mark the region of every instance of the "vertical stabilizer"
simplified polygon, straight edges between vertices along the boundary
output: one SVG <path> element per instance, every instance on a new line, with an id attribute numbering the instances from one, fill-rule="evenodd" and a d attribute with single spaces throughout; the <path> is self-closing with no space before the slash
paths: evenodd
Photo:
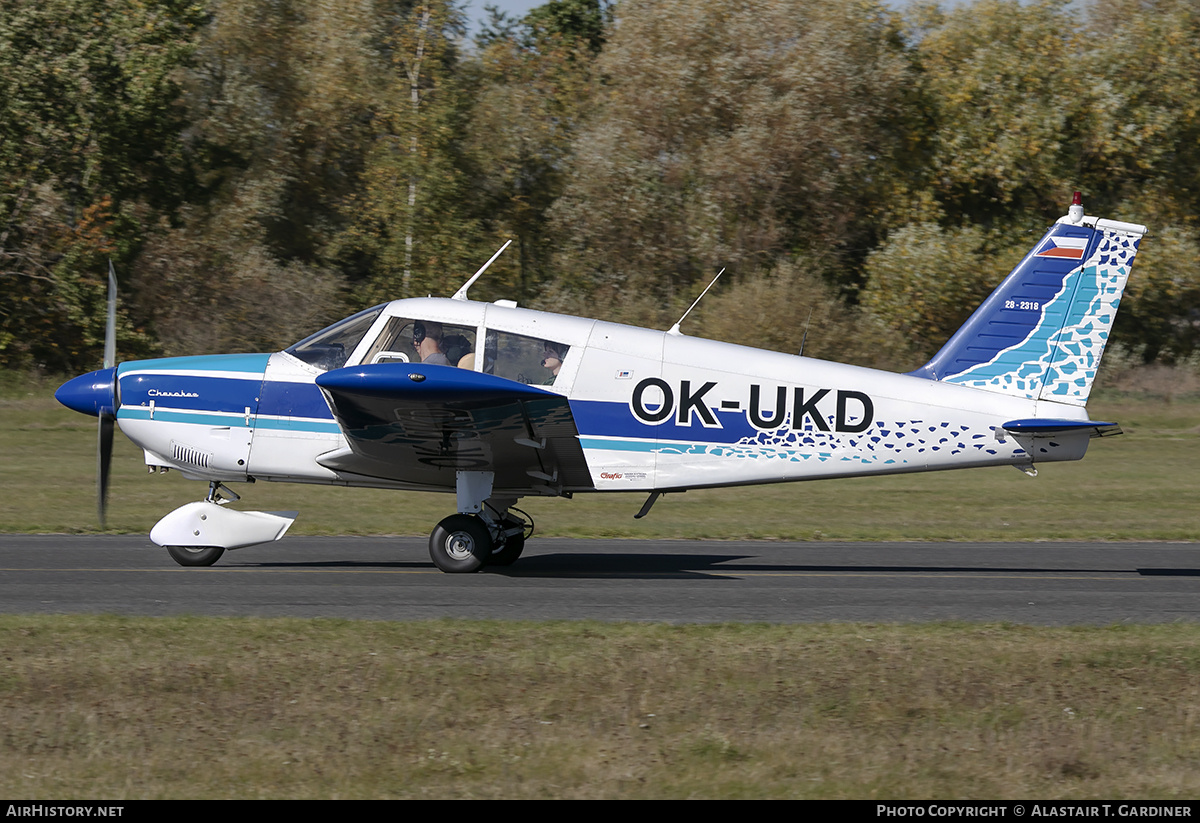
<path id="1" fill-rule="evenodd" d="M 1086 404 L 1141 237 L 1147 232 L 1144 226 L 1083 216 L 1077 203 L 1069 216 L 1060 219 L 936 355 L 912 375 L 1031 399 L 1050 400 L 1081 406 Z"/>

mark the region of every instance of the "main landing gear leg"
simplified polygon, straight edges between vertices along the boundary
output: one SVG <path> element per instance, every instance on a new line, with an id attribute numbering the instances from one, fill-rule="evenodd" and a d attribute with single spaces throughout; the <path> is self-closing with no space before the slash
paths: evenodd
<path id="1" fill-rule="evenodd" d="M 430 535 L 429 549 L 432 561 L 441 571 L 449 573 L 473 573 L 487 565 L 508 566 L 517 560 L 523 551 L 525 540 L 532 528 L 522 517 L 509 511 L 517 498 L 491 498 L 493 474 L 489 472 L 459 471 L 457 475 L 456 490 L 459 513 L 443 519 Z"/>
<path id="2" fill-rule="evenodd" d="M 431 534 L 429 546 L 431 559 L 440 570 L 449 573 L 469 573 L 479 571 L 484 565 L 511 566 L 522 554 L 527 536 L 532 530 L 532 524 L 513 513 L 497 507 L 498 511 L 505 512 L 502 517 L 461 514 L 452 515 L 441 521 Z"/>
<path id="3" fill-rule="evenodd" d="M 458 513 L 442 520 L 431 534 L 429 545 L 431 559 L 440 570 L 449 573 L 473 573 L 483 567 L 493 550 L 494 539 L 486 521 L 480 515 L 485 500 L 491 496 L 494 476 L 493 472 L 467 471 L 457 471 L 456 476 L 456 494 Z"/>

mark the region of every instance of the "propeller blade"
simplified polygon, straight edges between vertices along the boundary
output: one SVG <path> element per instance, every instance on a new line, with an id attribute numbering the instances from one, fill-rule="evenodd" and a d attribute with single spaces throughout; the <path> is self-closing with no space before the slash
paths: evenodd
<path id="1" fill-rule="evenodd" d="M 106 331 L 103 368 L 107 369 L 115 366 L 115 334 L 117 287 L 115 273 L 111 260 L 109 262 Z"/>
<path id="2" fill-rule="evenodd" d="M 112 414 L 100 413 L 99 419 L 97 458 L 97 510 L 101 528 L 106 528 L 106 512 L 114 436 L 115 418 Z"/>
<path id="3" fill-rule="evenodd" d="M 116 408 L 116 376 L 114 371 L 112 391 L 113 406 L 112 410 L 100 410 L 99 419 L 97 458 L 97 509 L 99 521 L 102 529 L 106 527 L 106 516 L 108 489 L 111 468 Z M 115 364 L 115 337 L 117 286 L 113 264 L 109 259 L 106 329 L 103 369 L 111 369 Z"/>

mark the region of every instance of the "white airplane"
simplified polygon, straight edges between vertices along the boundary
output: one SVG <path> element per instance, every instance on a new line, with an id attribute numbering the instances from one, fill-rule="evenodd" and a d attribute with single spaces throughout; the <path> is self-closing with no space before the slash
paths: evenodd
<path id="1" fill-rule="evenodd" d="M 1116 424 L 1089 420 L 1085 405 L 1145 226 L 1085 216 L 1078 193 L 1074 203 L 932 360 L 912 373 L 896 374 L 686 336 L 676 326 L 667 332 L 518 308 L 514 301 L 474 302 L 466 293 L 483 268 L 451 298 L 402 299 L 364 310 L 277 353 L 194 356 L 120 363 L 67 381 L 55 395 L 65 406 L 100 417 L 101 514 L 114 422 L 143 450 L 149 471 L 170 469 L 210 484 L 207 497 L 174 510 L 155 525 L 149 536 L 183 566 L 210 566 L 227 550 L 280 539 L 297 514 L 239 511 L 224 505 L 238 498 L 225 483 L 267 481 L 454 492 L 457 510 L 434 527 L 429 542 L 432 562 L 447 573 L 515 562 L 533 528 L 515 505 L 521 497 L 644 491 L 643 517 L 660 494 L 688 489 L 1002 465 L 1036 474 L 1036 463 L 1082 458 L 1092 437 L 1121 433 Z"/>

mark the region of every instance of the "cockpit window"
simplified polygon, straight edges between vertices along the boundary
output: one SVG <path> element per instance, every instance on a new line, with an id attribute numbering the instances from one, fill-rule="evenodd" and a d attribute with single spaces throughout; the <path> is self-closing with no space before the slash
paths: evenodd
<path id="1" fill-rule="evenodd" d="M 476 328 L 426 320 L 401 317 L 390 317 L 381 332 L 366 353 L 363 363 L 406 362 L 456 366 L 460 368 L 474 369 L 474 345 Z"/>
<path id="2" fill-rule="evenodd" d="M 326 328 L 286 349 L 286 352 L 309 364 L 326 371 L 343 367 L 347 360 L 384 308 L 382 304 L 358 313 Z"/>

